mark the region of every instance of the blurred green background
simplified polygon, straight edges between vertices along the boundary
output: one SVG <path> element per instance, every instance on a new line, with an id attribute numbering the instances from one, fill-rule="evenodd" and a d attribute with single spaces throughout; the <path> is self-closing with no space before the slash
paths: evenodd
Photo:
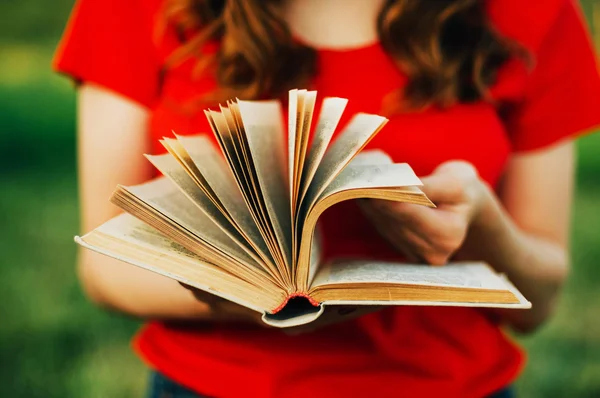
<path id="1" fill-rule="evenodd" d="M 147 371 L 129 348 L 130 338 L 140 324 L 135 321 L 99 310 L 85 300 L 78 286 L 74 269 L 76 247 L 72 238 L 78 231 L 76 186 L 74 117 L 75 105 L 73 87 L 69 81 L 51 72 L 50 61 L 72 5 L 72 0 L 36 1 L 19 2 L 10 0 L 0 2 L 0 293 L 0 397 L 126 397 L 143 396 Z M 557 315 L 543 330 L 533 336 L 520 339 L 529 352 L 530 361 L 517 386 L 521 397 L 600 397 L 600 177 L 600 133 L 579 139 L 579 164 L 577 194 L 573 225 L 573 271 Z M 594 5 L 592 0 L 583 2 L 591 25 Z M 600 3 L 596 15 L 600 18 Z"/>

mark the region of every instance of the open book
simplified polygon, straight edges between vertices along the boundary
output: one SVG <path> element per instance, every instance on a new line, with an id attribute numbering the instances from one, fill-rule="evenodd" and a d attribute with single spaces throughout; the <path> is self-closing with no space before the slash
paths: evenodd
<path id="1" fill-rule="evenodd" d="M 339 202 L 359 198 L 374 198 L 434 206 L 418 187 L 421 183 L 408 164 L 395 164 L 383 151 L 361 151 L 387 121 L 384 117 L 361 113 L 355 115 L 334 140 L 332 139 L 348 100 L 340 98 L 324 98 L 318 119 L 313 127 L 316 91 L 290 90 L 286 137 L 283 109 L 279 101 L 231 101 L 218 109 L 204 111 L 218 143 L 218 148 L 206 135 L 165 137 L 161 142 L 169 153 L 146 158 L 162 173 L 161 177 L 138 186 L 118 186 L 111 199 L 124 213 L 76 240 L 82 246 L 169 277 L 262 313 L 265 323 L 281 327 L 294 326 L 314 321 L 321 316 L 326 306 L 339 305 L 337 315 L 356 313 L 349 306 L 369 307 L 385 305 L 438 305 L 527 308 L 531 305 L 507 280 L 483 263 L 457 263 L 439 267 L 349 259 L 322 264 L 317 222 L 323 211 Z"/>

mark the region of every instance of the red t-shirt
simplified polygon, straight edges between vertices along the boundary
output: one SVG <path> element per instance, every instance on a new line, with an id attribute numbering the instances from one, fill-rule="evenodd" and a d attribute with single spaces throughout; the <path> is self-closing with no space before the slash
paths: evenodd
<path id="1" fill-rule="evenodd" d="M 150 321 L 134 340 L 138 352 L 151 366 L 184 385 L 206 395 L 228 397 L 246 396 L 279 397 L 415 396 L 482 397 L 513 382 L 523 364 L 522 354 L 485 310 L 467 308 L 403 307 L 392 308 L 306 334 L 291 337 L 278 330 L 220 325 L 187 328 Z M 384 149 L 396 162 L 408 162 L 419 175 L 426 175 L 445 160 L 462 159 L 473 163 L 487 182 L 496 186 L 511 152 L 536 150 L 588 129 L 600 122 L 600 81 L 590 43 L 579 9 L 572 0 L 489 0 L 489 15 L 499 31 L 528 47 L 536 61 L 532 71 L 516 60 L 504 66 L 492 91 L 495 100 L 512 104 L 511 112 L 501 119 L 492 105 L 486 103 L 462 104 L 443 111 L 434 109 L 419 113 L 394 116 L 368 147 Z M 156 152 L 163 152 L 157 140 L 173 130 L 182 135 L 210 131 L 203 113 L 181 105 L 216 87 L 211 75 L 193 81 L 190 76 L 191 66 L 189 62 L 159 78 L 161 64 L 179 43 L 171 33 L 156 42 L 152 35 L 161 0 L 82 0 L 77 3 L 56 57 L 55 68 L 79 80 L 99 84 L 148 108 L 151 115 L 149 134 Z M 377 44 L 346 51 L 319 49 L 318 73 L 311 86 L 321 96 L 343 96 L 350 100 L 343 123 L 356 112 L 380 113 L 382 98 L 405 83 L 405 78 Z M 383 242 L 351 203 L 342 203 L 323 214 L 326 256 L 353 255 L 397 258 L 397 254 Z"/>

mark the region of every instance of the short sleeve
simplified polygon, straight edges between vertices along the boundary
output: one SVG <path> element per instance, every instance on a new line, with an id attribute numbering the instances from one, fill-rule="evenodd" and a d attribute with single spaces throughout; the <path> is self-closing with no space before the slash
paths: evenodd
<path id="1" fill-rule="evenodd" d="M 507 126 L 515 152 L 538 149 L 591 130 L 600 124 L 600 77 L 592 44 L 582 12 L 574 0 L 566 0 L 535 54 L 533 69 L 526 81 L 522 98 L 507 115 Z"/>
<path id="2" fill-rule="evenodd" d="M 57 50 L 53 64 L 55 70 L 73 77 L 76 81 L 91 82 L 102 86 L 126 97 L 146 107 L 151 107 L 156 100 L 158 89 L 160 63 L 153 40 L 153 22 L 155 14 L 148 5 L 154 3 L 141 0 L 77 0 L 62 38 Z"/>

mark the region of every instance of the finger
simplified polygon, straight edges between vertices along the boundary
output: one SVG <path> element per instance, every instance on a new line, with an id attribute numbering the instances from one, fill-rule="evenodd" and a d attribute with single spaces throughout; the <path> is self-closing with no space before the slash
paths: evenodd
<path id="1" fill-rule="evenodd" d="M 413 261 L 437 265 L 446 263 L 448 258 L 451 253 L 439 242 L 442 237 L 436 232 L 440 225 L 440 217 L 441 213 L 433 209 L 417 206 L 412 208 L 403 215 L 403 220 L 399 221 L 398 216 L 398 212 L 392 215 L 387 215 L 380 209 L 372 209 L 374 224 L 378 232 L 391 244 L 396 248 L 408 256 Z"/>
<path id="2" fill-rule="evenodd" d="M 388 200 L 374 200 L 373 203 L 369 203 L 369 205 L 365 207 L 365 210 L 370 216 L 376 213 L 396 221 L 403 224 L 408 223 L 415 224 L 425 215 L 433 214 L 434 209 L 420 205 Z"/>
<path id="3" fill-rule="evenodd" d="M 425 194 L 434 204 L 443 203 L 453 203 L 461 201 L 463 196 L 463 184 L 461 180 L 452 174 L 446 173 L 440 173 L 421 178 L 423 184 L 420 188 Z"/>
<path id="4" fill-rule="evenodd" d="M 399 239 L 395 239 L 391 244 L 404 256 L 407 262 L 414 263 L 426 263 L 413 248 L 411 245 L 404 241 Z"/>
<path id="5" fill-rule="evenodd" d="M 392 207 L 380 203 L 372 206 L 367 206 L 364 211 L 370 218 L 377 232 L 394 247 L 405 255 L 408 261 L 436 265 L 444 265 L 451 253 L 438 244 L 439 237 L 436 231 L 442 220 L 439 216 L 444 214 L 433 209 L 402 203 L 393 203 Z"/>
<path id="6" fill-rule="evenodd" d="M 391 216 L 390 209 L 386 206 L 378 202 L 386 202 L 381 200 L 370 200 L 365 203 L 360 204 L 359 207 L 364 214 L 374 223 L 379 222 L 383 219 L 389 218 Z"/>
<path id="7" fill-rule="evenodd" d="M 362 209 L 367 215 L 372 216 L 378 215 L 387 218 L 392 218 L 397 221 L 402 221 L 406 217 L 406 213 L 411 212 L 413 208 L 423 207 L 422 206 L 387 200 L 381 200 L 378 199 L 374 200 L 370 200 L 368 204 L 363 205 Z"/>
<path id="8" fill-rule="evenodd" d="M 367 198 L 369 199 L 362 199 L 358 200 L 359 206 L 361 208 L 367 209 L 370 208 L 381 208 L 386 207 L 391 203 L 399 203 L 392 200 Z"/>
<path id="9" fill-rule="evenodd" d="M 473 185 L 473 182 L 479 179 L 478 170 L 471 164 L 464 161 L 450 161 L 442 164 L 429 176 L 422 178 L 424 191 L 432 201 L 450 202 L 463 201 L 467 188 Z"/>
<path id="10" fill-rule="evenodd" d="M 188 290 L 193 294 L 195 299 L 204 303 L 210 306 L 210 307 L 214 307 L 219 305 L 224 302 L 228 302 L 228 301 L 220 297 L 205 291 L 184 283 L 179 282 L 181 286 Z"/>
<path id="11" fill-rule="evenodd" d="M 406 231 L 417 238 L 419 242 L 423 242 L 423 246 L 431 247 L 435 247 L 436 243 L 439 238 L 439 229 L 446 226 L 442 224 L 444 213 L 439 210 L 416 205 L 411 205 L 403 210 L 403 226 Z"/>
<path id="12" fill-rule="evenodd" d="M 402 229 L 406 239 L 414 239 L 414 243 L 423 249 L 420 251 L 421 257 L 427 259 L 429 263 L 445 263 L 447 258 L 451 256 L 456 249 L 461 246 L 466 234 L 468 223 L 461 214 L 441 210 L 422 207 L 418 207 L 405 215 L 402 225 Z"/>
<path id="13" fill-rule="evenodd" d="M 360 209 L 364 212 L 368 212 L 380 207 L 380 206 L 379 202 L 383 202 L 383 200 L 376 199 L 364 198 L 365 199 L 360 199 L 356 201 L 359 208 Z"/>
<path id="14" fill-rule="evenodd" d="M 217 320 L 220 319 L 229 321 L 233 320 L 242 321 L 253 321 L 265 327 L 271 327 L 262 321 L 262 314 L 238 304 L 225 299 L 182 282 L 179 282 L 180 285 L 188 290 L 193 294 L 195 299 L 203 303 L 207 304 Z"/>
<path id="15" fill-rule="evenodd" d="M 392 203 L 391 205 L 379 204 L 366 208 L 365 212 L 370 218 L 378 232 L 383 235 L 388 235 L 388 239 L 403 239 L 406 237 L 398 236 L 389 237 L 390 233 L 395 230 L 401 231 L 405 229 L 409 229 L 419 236 L 420 240 L 424 240 L 431 246 L 434 240 L 427 231 L 433 230 L 438 226 L 432 213 L 435 210 L 421 206 L 402 203 Z"/>
<path id="16" fill-rule="evenodd" d="M 428 239 L 431 232 L 439 228 L 438 216 L 440 213 L 435 209 L 413 204 L 403 203 L 391 203 L 391 204 L 379 207 L 375 210 L 384 218 L 390 222 L 394 223 L 398 227 L 415 231 L 422 237 Z"/>
<path id="17" fill-rule="evenodd" d="M 375 230 L 391 245 L 405 256 L 408 261 L 413 262 L 423 262 L 422 259 L 414 249 L 414 245 L 411 245 L 403 233 L 404 231 L 403 227 L 399 227 L 397 222 L 392 221 L 392 219 L 380 213 L 375 212 L 374 221 Z"/>
<path id="18" fill-rule="evenodd" d="M 397 233 L 388 235 L 386 239 L 395 249 L 402 253 L 405 258 L 407 262 L 424 264 L 428 263 L 421 254 L 423 250 L 419 243 L 415 243 L 419 240 L 414 240 L 410 238 L 406 235 L 405 230 Z"/>
<path id="19" fill-rule="evenodd" d="M 451 254 L 452 253 L 434 243 L 431 243 L 429 240 L 425 239 L 415 232 L 411 230 L 404 231 L 405 238 L 411 247 L 411 250 L 415 253 L 416 257 L 420 259 L 422 263 L 433 265 L 442 265 L 446 264 Z"/>

